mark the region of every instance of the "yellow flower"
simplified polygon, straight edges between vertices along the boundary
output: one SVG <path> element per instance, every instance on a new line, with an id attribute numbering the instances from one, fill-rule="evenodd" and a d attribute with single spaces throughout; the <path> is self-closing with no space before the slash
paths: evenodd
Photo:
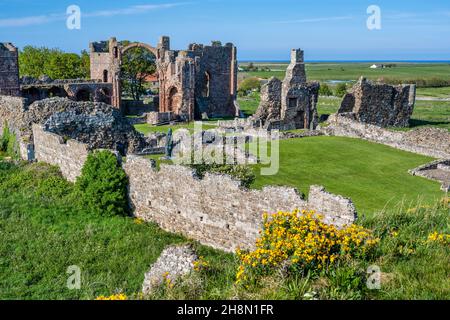
<path id="1" fill-rule="evenodd" d="M 122 294 L 117 294 L 106 297 L 107 296 L 100 296 L 95 299 L 96 300 L 128 300 L 128 297 L 126 295 L 121 293 Z"/>

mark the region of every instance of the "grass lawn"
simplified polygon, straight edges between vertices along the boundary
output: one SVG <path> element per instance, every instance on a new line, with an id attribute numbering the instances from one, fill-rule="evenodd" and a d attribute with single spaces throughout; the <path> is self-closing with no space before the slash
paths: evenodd
<path id="1" fill-rule="evenodd" d="M 330 192 L 352 198 L 359 213 L 369 215 L 384 208 L 394 208 L 403 200 L 407 206 L 421 198 L 424 202 L 431 203 L 445 195 L 440 191 L 440 184 L 423 178 L 411 176 L 407 171 L 432 160 L 431 158 L 394 149 L 386 146 L 357 139 L 338 137 L 312 137 L 308 138 L 284 140 L 280 142 L 280 168 L 278 174 L 271 176 L 261 176 L 258 169 L 254 171 L 258 175 L 253 187 L 260 188 L 266 185 L 287 185 L 295 187 L 303 193 L 308 193 L 310 184 L 323 185 Z"/>
<path id="2" fill-rule="evenodd" d="M 439 87 L 435 88 L 417 88 L 417 96 L 420 97 L 424 97 L 443 98 L 450 98 L 450 87 Z"/>
<path id="3" fill-rule="evenodd" d="M 172 130 L 183 129 L 187 129 L 191 131 L 195 130 L 194 129 L 194 122 L 186 124 L 169 125 L 155 126 L 148 124 L 137 124 L 134 126 L 137 131 L 145 135 L 152 133 L 158 132 L 167 133 L 170 127 Z M 215 128 L 217 127 L 213 124 L 208 124 L 208 122 L 218 121 L 216 120 L 212 120 L 214 121 L 203 121 L 203 130 L 206 130 Z"/>

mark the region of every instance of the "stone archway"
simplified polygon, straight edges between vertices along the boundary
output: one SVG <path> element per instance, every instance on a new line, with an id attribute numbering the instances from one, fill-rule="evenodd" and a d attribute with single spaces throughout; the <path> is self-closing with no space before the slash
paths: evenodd
<path id="1" fill-rule="evenodd" d="M 63 88 L 59 87 L 53 87 L 48 90 L 49 97 L 64 97 L 62 98 L 68 97 L 68 95 L 67 93 Z"/>
<path id="2" fill-rule="evenodd" d="M 89 90 L 85 89 L 81 89 L 79 90 L 78 90 L 75 96 L 77 102 L 78 101 L 82 101 L 86 102 L 88 101 L 92 101 L 92 98 L 91 93 Z"/>
<path id="3" fill-rule="evenodd" d="M 106 88 L 101 88 L 97 90 L 95 96 L 96 94 L 96 101 L 101 102 L 108 104 L 111 104 L 111 95 L 110 91 Z"/>
<path id="4" fill-rule="evenodd" d="M 155 55 L 155 58 L 158 58 L 158 53 L 157 49 L 147 44 L 143 43 L 132 43 L 126 46 L 121 49 L 121 55 L 123 56 L 124 53 L 129 50 L 135 48 L 143 48 L 149 51 Z"/>
<path id="5" fill-rule="evenodd" d="M 181 98 L 178 89 L 175 87 L 171 87 L 168 91 L 168 96 L 167 94 L 168 100 L 168 112 L 172 112 L 176 114 L 177 114 L 181 106 Z"/>

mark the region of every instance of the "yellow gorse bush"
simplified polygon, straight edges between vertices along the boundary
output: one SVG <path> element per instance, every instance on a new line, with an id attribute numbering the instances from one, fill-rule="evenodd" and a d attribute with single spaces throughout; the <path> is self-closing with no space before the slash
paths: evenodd
<path id="1" fill-rule="evenodd" d="M 201 255 L 198 260 L 194 262 L 194 270 L 198 272 L 202 271 L 203 270 L 207 270 L 210 266 L 209 262 L 207 262 Z"/>
<path id="2" fill-rule="evenodd" d="M 95 299 L 96 300 L 128 300 L 128 297 L 124 294 L 120 293 L 122 294 L 117 294 L 113 295 L 106 297 L 108 296 L 100 296 Z"/>
<path id="3" fill-rule="evenodd" d="M 353 257 L 365 255 L 380 241 L 372 235 L 371 231 L 353 224 L 341 229 L 323 222 L 323 217 L 313 211 L 302 211 L 296 210 L 292 212 L 279 212 L 273 215 L 263 214 L 264 225 L 261 236 L 256 242 L 256 249 L 251 252 L 244 252 L 237 250 L 240 264 L 236 277 L 237 284 L 248 279 L 249 274 L 267 273 L 285 264 L 291 268 L 312 269 L 316 270 L 325 268 L 339 260 L 347 259 Z"/>
<path id="4" fill-rule="evenodd" d="M 449 244 L 450 246 L 450 234 L 446 234 L 435 232 L 428 236 L 427 242 L 433 243 L 437 243 L 446 245 Z"/>

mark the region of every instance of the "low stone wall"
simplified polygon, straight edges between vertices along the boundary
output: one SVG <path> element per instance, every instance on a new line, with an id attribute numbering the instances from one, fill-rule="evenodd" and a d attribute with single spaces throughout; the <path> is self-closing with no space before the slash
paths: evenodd
<path id="1" fill-rule="evenodd" d="M 88 145 L 72 140 L 65 141 L 61 136 L 51 133 L 45 132 L 41 126 L 34 124 L 32 128 L 33 132 L 35 153 L 35 159 L 49 164 L 58 166 L 60 168 L 63 175 L 69 181 L 74 182 L 81 173 L 82 168 L 87 158 L 89 152 Z"/>
<path id="2" fill-rule="evenodd" d="M 173 112 L 150 112 L 146 114 L 147 116 L 147 123 L 151 124 L 152 125 L 157 125 L 157 124 L 169 122 L 175 120 L 176 118 Z"/>
<path id="3" fill-rule="evenodd" d="M 405 132 L 397 131 L 393 131 L 376 126 L 359 122 L 354 119 L 348 114 L 334 114 L 328 119 L 329 126 L 322 129 L 328 135 L 352 137 L 366 140 L 390 146 L 399 149 L 436 158 L 450 158 L 450 132 L 444 129 L 430 128 L 420 128 Z"/>
<path id="4" fill-rule="evenodd" d="M 180 233 L 190 238 L 197 240 L 203 244 L 227 251 L 233 251 L 238 247 L 245 249 L 253 248 L 262 224 L 262 216 L 264 212 L 291 211 L 295 209 L 313 209 L 325 215 L 325 220 L 338 226 L 342 226 L 351 223 L 355 220 L 356 212 L 351 200 L 329 194 L 320 187 L 312 187 L 309 203 L 303 200 L 295 188 L 268 186 L 261 190 L 248 190 L 240 188 L 240 183 L 227 176 L 208 174 L 201 180 L 195 177 L 194 172 L 187 167 L 166 165 L 162 164 L 158 172 L 149 160 L 141 157 L 128 156 L 124 168 L 129 178 L 129 195 L 136 216 L 146 220 L 155 222 L 162 228 L 170 232 Z"/>
<path id="5" fill-rule="evenodd" d="M 20 129 L 22 126 L 23 114 L 26 110 L 26 99 L 19 97 L 10 96 L 6 96 L 0 95 L 0 136 L 2 132 L 4 124 L 6 123 L 11 131 L 15 133 L 16 135 L 20 134 Z"/>
<path id="6" fill-rule="evenodd" d="M 409 170 L 409 173 L 414 176 L 418 176 L 422 177 L 442 183 L 441 188 L 442 191 L 446 192 L 450 191 L 450 159 L 445 159 L 443 160 L 439 160 L 428 163 L 411 170 Z"/>

